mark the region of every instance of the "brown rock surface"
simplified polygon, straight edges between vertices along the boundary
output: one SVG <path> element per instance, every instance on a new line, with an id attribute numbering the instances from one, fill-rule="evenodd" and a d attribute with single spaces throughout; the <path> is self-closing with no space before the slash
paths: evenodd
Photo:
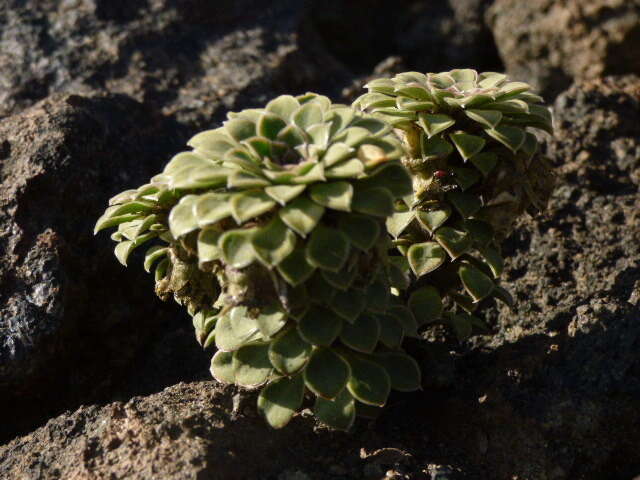
<path id="1" fill-rule="evenodd" d="M 108 384 L 112 373 L 126 366 L 139 346 L 153 337 L 152 321 L 158 326 L 165 325 L 170 311 L 145 291 L 151 283 L 147 275 L 136 269 L 125 270 L 113 260 L 109 238 L 93 238 L 93 224 L 108 199 L 120 190 L 122 184 L 141 183 L 158 170 L 181 140 L 176 123 L 156 114 L 132 99 L 117 95 L 96 95 L 89 97 L 59 94 L 39 103 L 19 114 L 0 120 L 0 253 L 0 394 L 3 403 L 1 429 L 10 428 L 5 416 L 15 422 L 13 399 L 23 408 L 31 397 L 42 416 L 84 388 L 97 389 Z M 100 379 L 91 378 L 100 370 Z"/>
<path id="2" fill-rule="evenodd" d="M 640 10 L 640 0 L 534 0 L 496 0 L 487 12 L 487 20 L 492 30 L 502 59 L 508 72 L 519 79 L 533 84 L 549 97 L 555 96 L 570 85 L 573 80 L 587 80 L 610 74 L 640 73 Z"/>

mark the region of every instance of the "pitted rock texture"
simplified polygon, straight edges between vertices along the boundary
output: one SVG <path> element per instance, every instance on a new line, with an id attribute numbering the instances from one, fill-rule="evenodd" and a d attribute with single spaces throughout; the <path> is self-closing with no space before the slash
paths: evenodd
<path id="1" fill-rule="evenodd" d="M 89 97 L 60 94 L 39 103 L 19 114 L 0 120 L 0 143 L 2 150 L 0 177 L 0 341 L 0 389 L 3 401 L 31 394 L 50 399 L 44 404 L 45 410 L 80 384 L 91 383 L 88 379 L 98 368 L 101 376 L 91 388 L 109 381 L 110 373 L 127 365 L 139 346 L 153 336 L 152 324 L 163 325 L 169 310 L 147 293 L 153 281 L 138 269 L 125 269 L 113 260 L 111 243 L 106 235 L 95 239 L 92 232 L 94 222 L 104 209 L 109 198 L 120 191 L 123 184 L 140 184 L 157 171 L 182 142 L 177 125 L 129 98 L 117 95 L 97 95 Z M 3 416 L 14 414 L 3 408 Z M 52 396 L 51 387 L 60 393 Z"/>
<path id="2" fill-rule="evenodd" d="M 587 80 L 610 74 L 640 73 L 640 57 L 636 54 L 640 49 L 640 0 L 538 0 L 534 1 L 516 0 L 495 0 L 487 13 L 487 21 L 492 30 L 507 72 L 519 79 L 532 84 L 549 97 L 554 97 L 569 86 L 573 80 Z"/>
<path id="3" fill-rule="evenodd" d="M 430 3 L 413 0 L 340 1 L 256 0 L 6 0 L 0 7 L 0 116 L 15 113 L 54 92 L 79 93 L 94 90 L 124 93 L 161 111 L 193 130 L 201 130 L 222 119 L 226 111 L 259 106 L 281 93 L 299 94 L 309 90 L 339 98 L 341 89 L 390 55 L 401 55 L 412 68 L 440 70 L 456 66 L 474 66 L 491 69 L 500 68 L 500 61 L 489 31 L 481 20 L 488 0 L 454 0 Z"/>
<path id="4" fill-rule="evenodd" d="M 510 470 L 520 478 L 621 479 L 632 478 L 640 472 L 640 428 L 640 322 L 640 125 L 635 119 L 640 118 L 640 78 L 633 76 L 604 78 L 577 84 L 559 96 L 555 104 L 556 136 L 547 142 L 547 153 L 557 166 L 561 178 L 546 215 L 537 219 L 524 219 L 514 235 L 507 242 L 503 252 L 510 258 L 505 280 L 516 300 L 516 311 L 501 310 L 499 332 L 487 345 L 495 349 L 490 362 L 480 362 L 477 374 L 490 378 L 487 408 L 507 401 L 513 408 L 509 411 L 494 410 L 494 439 L 502 438 L 495 453 L 508 448 L 513 460 Z M 504 414 L 520 425 L 523 436 L 518 439 L 497 433 L 504 430 Z"/>
<path id="5" fill-rule="evenodd" d="M 193 129 L 203 129 L 211 125 L 215 115 L 219 120 L 227 110 L 259 105 L 283 90 L 307 91 L 321 83 L 326 88 L 346 77 L 346 70 L 322 50 L 312 33 L 303 31 L 304 3 L 290 0 L 262 1 L 151 0 L 111 1 L 94 0 L 34 1 L 8 0 L 0 9 L 0 115 L 16 112 L 53 92 L 84 92 L 97 89 L 126 94 L 167 114 Z"/>

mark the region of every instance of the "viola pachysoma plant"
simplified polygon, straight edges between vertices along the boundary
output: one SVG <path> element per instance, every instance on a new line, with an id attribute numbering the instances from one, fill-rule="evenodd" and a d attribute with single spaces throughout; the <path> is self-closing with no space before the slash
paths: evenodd
<path id="1" fill-rule="evenodd" d="M 130 254 L 140 245 L 148 246 L 143 266 L 155 272 L 156 292 L 162 299 L 172 296 L 190 312 L 200 344 L 217 348 L 210 367 L 214 377 L 223 382 L 261 389 L 257 406 L 274 428 L 284 427 L 307 398 L 314 400 L 313 413 L 324 423 L 338 429 L 349 429 L 358 411 L 385 405 L 390 390 L 411 391 L 421 387 L 418 364 L 401 350 L 404 336 L 416 336 L 417 323 L 411 312 L 389 293 L 392 288 L 405 290 L 409 279 L 387 255 L 392 246 L 385 230 L 385 220 L 394 214 L 394 204 L 412 193 L 411 177 L 400 161 L 404 151 L 388 123 L 347 106 L 333 105 L 327 97 L 311 94 L 296 97 L 285 95 L 270 101 L 265 108 L 231 113 L 222 127 L 197 134 L 188 143 L 193 150 L 177 154 L 150 183 L 115 196 L 96 226 L 96 231 L 115 226 L 116 256 L 125 265 Z"/>
<path id="2" fill-rule="evenodd" d="M 386 224 L 401 255 L 394 258 L 399 267 L 414 277 L 410 288 L 405 294 L 419 324 L 441 322 L 452 327 L 460 339 L 470 336 L 474 326 L 483 329 L 484 322 L 473 314 L 484 299 L 494 297 L 511 304 L 510 294 L 497 282 L 504 266 L 499 244 L 509 232 L 515 219 L 525 211 L 544 207 L 553 186 L 553 180 L 546 160 L 537 154 L 538 144 L 534 129 L 552 133 L 552 115 L 526 83 L 508 81 L 506 75 L 498 73 L 479 73 L 468 68 L 439 73 L 408 72 L 372 81 L 365 87 L 369 90 L 354 102 L 355 106 L 393 125 L 408 153 L 402 160 L 413 176 L 413 193 L 397 203 L 397 211 Z"/>

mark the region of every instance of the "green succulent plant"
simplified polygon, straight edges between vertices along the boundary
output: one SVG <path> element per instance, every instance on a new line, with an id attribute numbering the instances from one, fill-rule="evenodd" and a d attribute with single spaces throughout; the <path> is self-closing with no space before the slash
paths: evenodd
<path id="1" fill-rule="evenodd" d="M 198 341 L 205 346 L 216 345 L 210 371 L 220 381 L 260 389 L 258 407 L 272 427 L 283 427 L 302 406 L 304 397 L 315 398 L 314 413 L 322 422 L 338 429 L 349 429 L 356 414 L 384 405 L 391 389 L 410 391 L 420 388 L 420 372 L 416 362 L 400 348 L 404 336 L 416 336 L 418 325 L 412 312 L 389 293 L 392 288 L 407 289 L 408 277 L 388 256 L 391 244 L 384 230 L 386 218 L 393 214 L 396 201 L 412 193 L 411 178 L 399 160 L 404 151 L 388 123 L 347 106 L 331 104 L 327 97 L 309 94 L 296 97 L 285 95 L 270 101 L 264 109 L 252 109 L 230 114 L 222 127 L 197 134 L 188 143 L 193 150 L 177 154 L 150 183 L 117 195 L 96 225 L 96 231 L 115 226 L 116 256 L 125 265 L 130 254 L 139 246 L 153 244 L 145 253 L 144 268 L 155 271 L 156 291 L 161 298 L 173 297 L 191 313 Z"/>
<path id="2" fill-rule="evenodd" d="M 532 93 L 526 83 L 508 81 L 506 75 L 492 72 L 480 73 L 470 69 L 457 69 L 449 72 L 431 73 L 405 72 L 390 78 L 375 79 L 365 86 L 369 90 L 354 102 L 354 106 L 392 124 L 408 152 L 402 160 L 413 176 L 413 193 L 397 203 L 397 211 L 386 223 L 401 255 L 394 258 L 397 266 L 413 276 L 411 287 L 406 293 L 409 305 L 417 317 L 425 322 L 441 322 L 453 327 L 459 338 L 469 337 L 474 327 L 485 329 L 483 321 L 474 314 L 483 299 L 494 297 L 511 304 L 509 293 L 498 284 L 503 267 L 499 244 L 510 232 L 515 219 L 525 211 L 544 208 L 554 184 L 547 161 L 539 155 L 535 128 L 552 134 L 552 118 L 541 97 Z"/>

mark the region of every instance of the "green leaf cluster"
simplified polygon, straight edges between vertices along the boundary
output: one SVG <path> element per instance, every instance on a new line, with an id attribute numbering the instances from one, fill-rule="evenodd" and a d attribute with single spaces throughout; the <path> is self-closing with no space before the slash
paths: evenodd
<path id="1" fill-rule="evenodd" d="M 197 339 L 204 346 L 216 346 L 210 371 L 218 380 L 260 390 L 258 407 L 272 426 L 283 427 L 307 398 L 314 399 L 314 412 L 323 423 L 345 430 L 353 423 L 358 405 L 383 407 L 391 389 L 408 391 L 420 388 L 420 371 L 415 361 L 400 348 L 405 336 L 417 336 L 417 324 L 410 310 L 390 294 L 392 277 L 403 283 L 403 274 L 388 258 L 389 240 L 384 231 L 384 219 L 393 214 L 396 201 L 412 192 L 411 177 L 399 160 L 404 150 L 387 123 L 345 105 L 334 105 L 324 96 L 308 94 L 296 97 L 285 95 L 270 101 L 264 109 L 252 109 L 230 114 L 222 127 L 197 134 L 188 142 L 193 150 L 175 155 L 149 185 L 118 195 L 96 225 L 96 231 L 115 226 L 127 232 L 153 217 L 155 222 L 128 235 L 114 233 L 118 258 L 126 264 L 127 257 L 140 243 L 156 239 L 144 258 L 147 271 L 155 267 L 157 292 L 186 305 L 192 315 Z"/>
<path id="2" fill-rule="evenodd" d="M 396 203 L 396 213 L 387 220 L 387 227 L 402 257 L 394 261 L 413 279 L 406 295 L 415 315 L 425 323 L 440 322 L 451 326 L 462 340 L 475 330 L 487 330 L 482 321 L 474 315 L 483 299 L 494 297 L 511 304 L 510 295 L 498 284 L 503 265 L 499 244 L 508 234 L 516 218 L 527 210 L 543 208 L 553 187 L 553 179 L 545 160 L 538 155 L 538 140 L 534 130 L 552 133 L 552 117 L 542 98 L 534 94 L 526 83 L 509 81 L 506 75 L 493 72 L 480 73 L 470 69 L 458 69 L 447 72 L 435 73 L 404 72 L 390 78 L 374 79 L 365 86 L 369 90 L 354 102 L 354 106 L 394 125 L 408 152 L 403 161 L 412 173 L 414 192 Z"/>
<path id="3" fill-rule="evenodd" d="M 511 305 L 512 299 L 498 281 L 504 265 L 499 246 L 517 216 L 530 209 L 543 207 L 553 184 L 546 164 L 539 154 L 535 129 L 551 133 L 551 114 L 525 83 L 508 81 L 504 74 L 456 70 L 437 74 L 410 72 L 369 82 L 368 91 L 351 106 L 334 104 L 326 97 L 312 93 L 276 97 L 264 107 L 229 113 L 221 127 L 196 134 L 188 143 L 192 150 L 176 154 L 148 184 L 115 196 L 96 224 L 95 232 L 114 227 L 115 255 L 124 266 L 136 248 L 145 244 L 144 269 L 154 273 L 156 293 L 163 299 L 173 298 L 190 312 L 199 344 L 216 348 L 210 371 L 220 381 L 260 390 L 257 406 L 272 427 L 283 428 L 308 401 L 320 422 L 348 431 L 357 415 L 384 406 L 392 389 L 404 392 L 420 389 L 421 375 L 417 362 L 402 349 L 406 337 L 421 338 L 421 331 L 438 322 L 450 326 L 461 340 L 487 328 L 477 315 L 480 303 L 494 297 Z"/>

